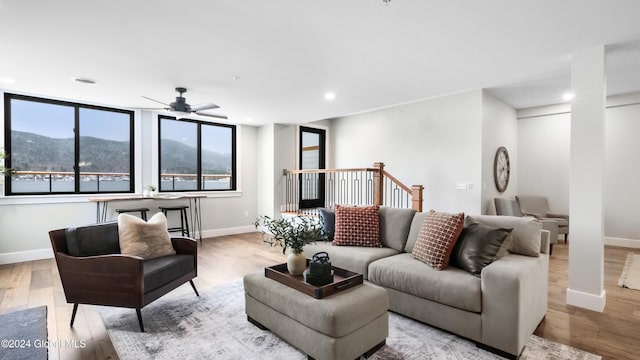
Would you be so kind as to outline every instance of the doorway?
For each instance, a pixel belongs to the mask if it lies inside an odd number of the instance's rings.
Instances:
[[[326,158],[326,130],[300,126],[300,135],[299,162],[301,170],[325,169]],[[299,209],[305,209],[325,206],[325,174],[317,172],[302,173],[299,178],[300,190],[300,198]]]

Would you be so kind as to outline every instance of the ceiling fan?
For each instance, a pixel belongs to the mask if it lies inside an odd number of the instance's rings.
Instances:
[[[175,89],[179,94],[175,101],[169,104],[144,96],[141,97],[161,104],[167,106],[164,108],[153,108],[148,110],[166,110],[179,115],[185,116],[193,113],[198,115],[223,119],[227,119],[227,116],[215,114],[204,113],[201,111],[215,109],[219,108],[219,106],[212,103],[205,103],[192,106],[187,103],[185,97],[181,96],[188,91],[183,87],[176,87]]]

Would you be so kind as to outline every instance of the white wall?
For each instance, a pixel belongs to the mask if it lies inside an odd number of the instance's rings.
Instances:
[[[637,187],[640,183],[640,143],[639,139],[640,133],[640,104],[636,104],[627,106],[608,108],[607,113],[605,139],[605,182],[604,201],[605,235],[609,237],[635,239],[640,243],[640,221],[638,221],[638,211],[640,207],[640,191]]]
[[[408,186],[420,184],[425,186],[424,209],[475,214],[481,213],[482,150],[482,140],[480,135],[482,131],[482,91],[478,90],[460,94],[437,98],[361,114],[333,119],[331,128],[334,146],[332,159],[336,168],[369,167],[375,162],[384,162],[388,171]],[[469,190],[456,190],[457,183],[471,183],[473,188]]]
[[[274,166],[275,162],[274,154],[275,132],[275,124],[262,126],[258,130],[258,151],[257,178],[256,180],[258,188],[257,199],[257,208],[258,214],[273,217],[275,212],[274,208],[276,201],[275,195],[273,190],[275,187]]]
[[[88,201],[89,196],[83,195],[59,196],[17,196],[5,197],[3,190],[0,199],[0,264],[49,257],[51,253],[48,232],[54,229],[96,222],[96,204]],[[258,183],[258,129],[250,126],[237,126],[238,192],[214,192],[206,193],[209,197],[201,201],[202,213],[202,228],[204,237],[252,231],[253,221],[257,215]],[[157,166],[148,165],[149,159],[157,159],[155,147],[157,143],[157,132],[154,128],[158,118],[147,112],[136,112],[135,124],[136,140],[136,182],[140,184],[149,184],[156,178]],[[118,207],[138,207],[142,205],[151,209],[152,213],[157,211],[158,206],[175,202],[159,200],[143,200],[145,201],[118,202]],[[116,218],[111,204],[109,217]],[[0,126],[4,126],[4,120]]]
[[[518,157],[519,174],[518,181],[518,191],[520,195],[538,195],[547,196],[551,210],[558,213],[569,214],[570,139],[570,132],[571,118],[568,107],[560,108],[555,107],[546,109],[552,110],[549,115],[542,115],[544,108],[538,109],[538,112],[525,114],[532,117],[518,119],[518,144],[519,148]]]
[[[640,247],[640,224],[637,220],[637,210],[640,203],[640,192],[635,188],[640,182],[640,169],[637,165],[640,152],[640,142],[636,139],[640,133],[640,93],[608,98],[605,123],[604,222],[605,242],[608,244],[633,247]],[[524,194],[544,195],[548,197],[551,210],[555,212],[569,213],[570,116],[570,107],[565,105],[536,108],[518,111],[519,176],[518,185],[519,193]]]
[[[495,214],[495,207],[493,199],[496,197],[507,198],[514,198],[518,191],[519,162],[518,159],[518,124],[516,116],[516,111],[510,106],[502,102],[486,91],[483,91],[482,98],[482,206],[482,214]],[[506,190],[502,194],[496,189],[494,178],[494,162],[496,151],[501,146],[505,147],[509,153],[510,165],[510,179]]]

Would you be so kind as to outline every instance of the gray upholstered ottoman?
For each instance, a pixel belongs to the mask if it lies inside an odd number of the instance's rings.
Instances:
[[[384,345],[388,332],[388,295],[385,289],[373,285],[365,284],[354,287],[322,299],[317,299],[266,277],[263,272],[245,275],[244,282],[246,313],[250,322],[263,329],[268,329],[314,359],[321,360],[351,360],[363,355],[368,356]]]

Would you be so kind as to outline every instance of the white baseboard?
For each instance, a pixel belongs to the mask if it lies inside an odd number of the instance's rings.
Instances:
[[[567,288],[566,297],[566,301],[568,305],[575,306],[590,310],[599,312],[603,312],[606,304],[606,291],[603,289],[600,295],[596,295],[575,290]]]
[[[612,237],[604,237],[604,241],[605,245],[609,245],[614,246],[632,248],[640,248],[640,240],[635,239],[631,239]]]
[[[0,265],[7,264],[17,263],[21,262],[37,260],[53,258],[53,252],[51,248],[44,248],[46,249],[41,249],[25,251],[8,253],[4,253],[0,254]]]
[[[16,263],[36,260],[53,258],[53,253],[51,248],[44,248],[35,250],[7,253],[0,253],[0,265]],[[208,230],[203,230],[202,235],[203,238],[220,236],[238,234],[252,232],[256,231],[255,226],[251,225],[237,227]]]
[[[207,230],[202,230],[202,235],[203,239],[205,238],[237,234],[253,232],[257,231],[253,225],[247,225],[245,226],[235,227],[231,228],[227,228]]]

